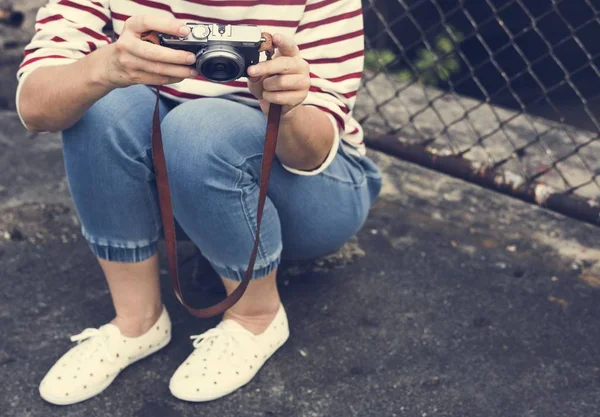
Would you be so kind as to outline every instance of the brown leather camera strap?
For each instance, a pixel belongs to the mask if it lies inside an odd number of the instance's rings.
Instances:
[[[177,244],[174,218],[161,132],[159,109],[160,87],[156,87],[156,94],[157,98],[153,116],[152,135],[152,149],[156,181],[162,220],[166,244],[167,255],[173,290],[181,304],[193,315],[202,318],[211,317],[222,313],[234,305],[243,295],[252,277],[258,249],[263,211],[267,193],[269,178],[275,155],[281,111],[281,105],[271,104],[269,109],[264,148],[261,168],[257,214],[256,234],[247,269],[240,284],[228,297],[218,303],[207,308],[194,308],[186,304],[183,297],[179,277],[177,255]],[[271,59],[273,52],[272,39],[270,35],[263,33],[263,36],[266,40],[260,50],[266,53],[267,59]],[[158,38],[153,33],[144,35],[141,39],[157,44]]]

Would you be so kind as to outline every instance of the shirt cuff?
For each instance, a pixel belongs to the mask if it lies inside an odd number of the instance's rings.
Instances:
[[[299,175],[308,176],[316,175],[320,173],[326,169],[332,162],[337,154],[340,144],[340,139],[339,126],[337,122],[333,116],[329,113],[325,113],[332,124],[334,132],[334,138],[332,146],[327,157],[323,163],[318,167],[312,170],[307,171],[305,170],[300,170],[293,168],[289,167],[282,163],[281,165],[288,171],[295,174]]]

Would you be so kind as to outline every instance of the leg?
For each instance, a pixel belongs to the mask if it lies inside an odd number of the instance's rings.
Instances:
[[[268,196],[277,210],[282,233],[283,259],[311,259],[326,255],[335,251],[360,229],[372,203],[381,190],[381,172],[368,158],[355,158],[340,149],[339,154],[330,167],[318,176],[297,176],[286,171],[280,164],[276,164],[271,176]],[[225,313],[225,319],[233,319],[258,335],[267,328],[277,311],[277,306],[280,302],[276,282],[276,270],[262,278],[251,282],[245,295],[238,303]],[[238,286],[237,282],[229,279],[223,279],[228,295]],[[260,168],[257,164],[254,169],[257,176]]]
[[[300,176],[289,173],[277,162],[271,175],[268,197],[276,209],[281,229],[283,250],[282,259],[313,259],[336,251],[359,230],[365,220],[372,203],[377,197],[381,188],[381,173],[369,158],[356,158],[340,149],[332,165],[321,174],[314,176]],[[236,305],[226,312],[225,318],[232,318],[257,334],[267,328],[276,312],[275,301],[279,302],[275,271],[258,280],[251,282],[245,295]],[[237,282],[227,279],[223,279],[228,295],[237,287]],[[255,176],[259,175],[260,169],[258,161],[251,168]]]
[[[99,261],[108,282],[116,312],[115,323],[125,335],[134,336],[142,334],[155,322],[161,311],[162,305],[159,292],[157,259],[154,255],[160,228],[159,213],[155,200],[150,145],[150,133],[154,94],[148,87],[136,86],[125,89],[116,90],[97,102],[74,126],[63,133],[63,146],[65,165],[69,186],[82,226],[82,231]],[[162,114],[168,110],[163,103]]]
[[[313,259],[333,253],[360,230],[366,219],[371,206],[380,193],[382,182],[381,173],[378,167],[366,156],[353,156],[341,146],[336,157],[328,168],[318,175],[310,176],[302,176],[290,174],[279,164],[273,172],[269,189],[269,196],[277,210],[281,224],[283,248],[282,258],[288,260]]]
[[[149,258],[139,262],[118,262],[106,261],[100,258],[98,260],[107,280],[116,314],[115,318],[111,322],[119,328],[122,334],[131,337],[142,335],[155,323],[162,311],[162,304],[160,291],[158,255],[154,254]]]
[[[287,320],[277,292],[275,277],[282,250],[295,257],[305,258],[322,255],[336,250],[361,227],[372,201],[380,190],[379,172],[367,160],[359,162],[341,151],[332,166],[317,176],[301,176],[290,173],[276,162],[273,169],[261,230],[261,242],[252,281],[242,300],[226,313],[223,321],[214,329],[195,337],[195,351],[173,375],[170,385],[171,391],[176,397],[191,401],[207,401],[227,394],[248,382],[268,358],[284,343],[288,336]],[[240,104],[220,99],[203,99],[183,104],[172,110],[163,122],[163,136],[175,215],[182,227],[220,274],[228,293],[236,287],[244,272],[253,243],[256,226],[259,172],[264,140],[265,118],[261,112]]]
[[[207,98],[180,104],[166,116],[162,124],[163,137],[175,217],[188,236],[192,239],[220,275],[233,280],[241,280],[253,243],[255,229],[258,185],[255,173],[246,171],[252,161],[259,161],[262,153],[259,140],[254,139],[264,135],[265,118],[259,111],[240,104],[222,99]],[[281,233],[276,211],[271,201],[266,199],[260,243],[254,274],[254,278],[263,277],[276,268],[281,250]]]
[[[179,105],[164,120],[163,129],[175,216],[181,225],[223,278],[227,291],[231,292],[243,274],[253,242],[256,225],[256,209],[258,197],[258,185],[265,130],[265,118],[261,112],[240,104],[220,99],[203,99]],[[264,329],[277,311],[279,299],[275,284],[275,273],[283,248],[290,257],[312,258],[335,251],[359,229],[365,219],[372,201],[379,191],[380,173],[368,159],[360,160],[340,151],[340,155],[326,171],[316,176],[299,176],[286,171],[277,161],[274,165],[264,215],[255,278],[264,277],[257,282],[252,282],[244,298],[226,314],[226,318],[235,318],[256,333]]]
[[[225,313],[223,319],[226,320],[230,319],[234,320],[255,334],[260,334],[265,331],[277,313],[281,303],[277,287],[276,278],[277,268],[262,278],[251,281],[242,299],[227,311]],[[232,293],[239,284],[238,281],[221,277],[228,295]]]
[[[226,289],[229,293],[236,287],[244,272],[252,246],[256,226],[257,184],[255,173],[248,172],[246,167],[260,159],[262,151],[260,138],[264,136],[265,119],[261,112],[243,105],[220,99],[203,99],[179,105],[165,119],[162,127],[175,216],[182,227],[223,278]],[[226,314],[225,318],[233,318],[256,333],[264,329],[278,311],[280,303],[275,282],[275,276],[281,250],[281,234],[276,210],[271,202],[267,200],[264,213],[260,244],[254,276],[261,279],[251,283],[243,299]]]
[[[72,338],[77,344],[61,357],[48,372],[40,384],[40,395],[49,402],[62,405],[76,403],[92,397],[106,389],[123,369],[134,362],[159,350],[169,342],[171,324],[167,311],[161,305],[158,282],[158,263],[154,252],[159,229],[158,214],[152,183],[153,179],[150,156],[150,129],[154,96],[148,88],[139,86],[114,91],[99,101],[72,127],[63,133],[63,145],[65,164],[69,186],[81,222],[83,231],[106,276],[117,315],[113,322],[94,329],[87,329]]]

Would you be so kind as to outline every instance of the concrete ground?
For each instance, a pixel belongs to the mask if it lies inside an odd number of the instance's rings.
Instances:
[[[184,403],[169,395],[167,380],[191,350],[189,335],[200,333],[215,324],[216,320],[199,320],[186,313],[170,291],[167,274],[162,274],[165,300],[174,320],[174,339],[163,351],[125,370],[103,394],[84,403],[66,407],[51,406],[39,398],[36,387],[47,370],[70,345],[69,336],[110,320],[114,312],[100,269],[82,239],[64,179],[59,140],[56,134],[29,138],[13,112],[0,113],[0,351],[0,415],[8,417],[90,417],[281,416],[288,417],[403,416],[544,417],[600,415],[600,242],[597,228],[376,153],[370,153],[385,171],[385,188],[362,232],[337,255],[312,262],[288,266],[280,272],[281,291],[291,322],[291,338],[248,385],[227,398],[205,404]],[[202,285],[187,285],[187,296],[205,304],[223,296],[215,291],[201,291],[214,277],[206,270]],[[191,275],[190,263],[183,267],[185,278]]]

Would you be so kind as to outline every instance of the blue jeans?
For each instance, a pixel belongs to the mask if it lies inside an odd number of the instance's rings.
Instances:
[[[266,122],[266,118],[260,110],[225,99],[205,98],[178,104],[162,99],[161,108],[163,139],[175,217],[180,225],[222,277],[239,280],[245,271],[255,235],[259,177]],[[69,187],[82,227],[82,232],[95,255],[108,261],[135,262],[148,258],[156,252],[157,242],[161,237],[161,224],[151,153],[151,120],[155,97],[151,89],[143,85],[113,91],[93,105],[74,126],[63,132],[63,152]],[[261,241],[253,277],[262,277],[276,268],[281,259],[303,259],[319,257],[335,251],[362,227],[371,205],[381,190],[381,173],[369,158],[350,155],[341,148],[329,167],[317,175],[305,176],[289,172],[276,160],[271,176],[261,233]]]

